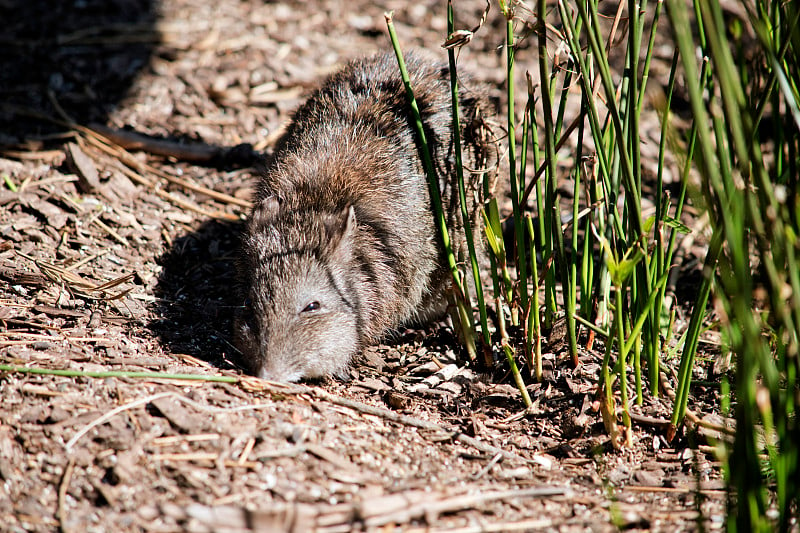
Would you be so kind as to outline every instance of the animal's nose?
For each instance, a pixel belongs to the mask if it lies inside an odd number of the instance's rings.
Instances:
[[[299,372],[286,369],[272,368],[265,364],[261,366],[257,373],[258,377],[269,381],[284,382],[289,383],[299,381],[303,375]]]

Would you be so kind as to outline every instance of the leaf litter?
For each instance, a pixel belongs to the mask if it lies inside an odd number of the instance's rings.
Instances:
[[[534,406],[525,413],[513,385],[467,367],[448,324],[396,333],[387,343],[367,349],[347,380],[295,385],[273,384],[244,376],[237,368],[230,336],[237,236],[248,206],[258,153],[269,151],[290,113],[317,80],[348,58],[387,47],[382,12],[394,7],[397,28],[406,44],[438,50],[444,31],[444,3],[423,4],[321,1],[272,3],[165,0],[157,5],[129,0],[117,3],[143,16],[106,26],[116,15],[108,4],[92,2],[82,29],[67,26],[56,37],[68,68],[79,54],[83,61],[62,84],[30,79],[36,98],[15,91],[0,113],[15,120],[0,140],[0,357],[0,479],[0,521],[8,531],[248,531],[433,531],[592,530],[694,530],[699,509],[710,529],[721,528],[725,494],[710,446],[725,436],[713,385],[698,385],[693,392],[694,426],[696,447],[685,436],[666,442],[669,400],[648,398],[634,412],[634,448],[615,453],[604,428],[595,388],[602,351],[586,349],[576,370],[564,359],[555,331],[548,340],[544,382],[528,386]],[[497,101],[502,100],[501,22],[490,17],[459,56]],[[468,28],[482,18],[486,2],[468,0],[456,5]],[[14,372],[11,368],[93,372],[96,377]],[[77,16],[66,3],[47,12],[52,22]],[[228,377],[228,382],[174,379],[173,374]],[[522,66],[533,69],[535,58],[518,53]],[[8,35],[21,40],[24,26],[14,27]]]

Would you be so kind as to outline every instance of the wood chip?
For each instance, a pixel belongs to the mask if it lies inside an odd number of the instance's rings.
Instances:
[[[98,190],[101,184],[96,166],[93,160],[88,156],[85,153],[77,143],[68,143],[65,148],[68,163],[70,167],[78,176],[78,183],[81,190],[86,193],[92,193]]]

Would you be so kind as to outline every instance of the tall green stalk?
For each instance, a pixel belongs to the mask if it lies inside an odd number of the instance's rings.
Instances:
[[[460,207],[465,234],[479,312],[480,321],[485,351],[491,346],[491,336],[489,331],[486,306],[480,273],[472,228],[472,215],[468,212],[466,191],[463,170],[460,120],[459,91],[457,68],[454,49],[449,47],[448,52],[451,91],[452,125],[454,144],[455,168],[457,175],[458,190]],[[449,0],[447,8],[448,35],[452,35],[454,31],[454,26],[452,2]]]
[[[414,94],[410,79],[392,20],[392,13],[386,13],[385,17],[390,37],[397,59],[399,68],[414,121],[414,125],[420,145],[420,153],[427,178],[430,196],[437,228],[444,248],[456,291],[456,303],[460,327],[467,352],[472,360],[476,359],[477,355],[472,317],[472,311],[466,307],[465,288],[462,275],[458,268],[457,262],[450,238],[443,209],[438,180],[434,168],[423,125],[420,112]]]
[[[543,377],[541,335],[541,329],[539,307],[539,303],[538,268],[535,253],[531,261],[532,267],[532,275],[533,289],[528,312],[526,337],[530,344],[529,348],[531,352],[530,356],[533,376],[537,382],[541,382]],[[531,250],[535,250],[537,245],[534,228],[533,220],[530,214],[526,214],[525,219],[528,232]]]
[[[552,247],[551,252],[555,255],[557,268],[561,278],[562,290],[568,291],[571,284],[562,228],[557,189],[556,157],[555,144],[555,132],[553,120],[552,97],[547,84],[551,78],[547,52],[547,27],[545,23],[547,12],[546,0],[537,0],[537,12],[539,24],[537,25],[539,73],[542,90],[542,100],[545,144],[546,176],[545,182],[547,186],[545,201],[545,210],[541,215],[547,219]],[[565,294],[565,315],[570,358],[574,367],[579,365],[575,311],[575,301]]]
[[[514,69],[514,38],[513,23],[514,11],[511,3],[507,4],[501,1],[501,8],[506,19],[506,48],[507,70],[507,93],[508,101],[507,116],[509,175],[515,237],[516,243],[516,263],[518,275],[517,279],[519,286],[518,292],[519,296],[520,307],[523,311],[528,308],[528,288],[527,259],[525,234],[520,205],[520,198],[516,164],[516,123],[514,99],[515,88]],[[518,312],[512,307],[512,324],[518,325]]]

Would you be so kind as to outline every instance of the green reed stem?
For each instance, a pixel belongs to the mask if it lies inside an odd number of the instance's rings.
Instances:
[[[455,153],[455,166],[457,178],[460,208],[464,227],[479,312],[484,348],[491,347],[491,337],[489,329],[486,306],[472,227],[472,218],[467,208],[467,200],[463,169],[462,154],[458,75],[454,51],[451,47],[448,51],[452,107],[452,125]],[[448,1],[447,11],[448,29],[448,36],[454,32],[454,20],[452,2]]]
[[[504,13],[506,20],[507,87],[508,109],[507,115],[509,174],[516,248],[516,263],[518,275],[520,307],[523,311],[528,308],[528,282],[525,234],[520,206],[520,198],[516,164],[516,122],[514,100],[514,90],[515,86],[514,73],[514,46],[513,19],[513,10],[509,5]],[[512,307],[512,325],[519,325],[517,315]]]
[[[527,408],[531,406],[532,402],[528,393],[515,359],[514,350],[507,342],[503,342],[502,347],[507,359],[512,376],[517,386],[521,393],[524,405]]]
[[[547,11],[546,0],[538,0],[537,5],[538,25],[537,29],[540,82],[542,89],[542,100],[545,144],[546,172],[547,191],[545,201],[545,209],[540,216],[548,217],[550,240],[557,262],[556,267],[560,274],[563,290],[568,291],[571,284],[560,214],[557,186],[557,174],[552,99],[547,83],[551,76],[547,52],[547,28],[545,23]],[[574,367],[579,365],[574,301],[565,294],[565,315],[570,358]]]
[[[65,377],[87,377],[104,379],[105,378],[129,378],[152,379],[163,379],[197,381],[217,382],[228,383],[236,383],[240,381],[238,377],[196,374],[178,374],[162,372],[138,371],[85,371],[42,368],[0,364],[0,372],[35,374],[40,375],[49,375]]]
[[[475,341],[474,327],[471,319],[465,321],[466,317],[471,317],[471,310],[466,309],[466,293],[462,276],[459,270],[449,234],[443,209],[439,185],[426,137],[420,112],[414,94],[410,79],[392,20],[392,13],[384,13],[392,45],[396,55],[399,68],[406,92],[413,119],[413,123],[420,145],[420,153],[427,178],[429,191],[437,228],[443,245],[456,292],[456,302],[462,335],[470,359],[474,360],[477,356]]]
[[[528,232],[530,245],[532,252],[532,259],[531,263],[532,269],[531,277],[533,282],[533,289],[529,309],[527,310],[528,316],[526,338],[530,341],[530,345],[532,364],[532,373],[534,378],[537,382],[541,382],[543,376],[541,342],[541,328],[539,312],[539,304],[538,267],[534,250],[537,246],[533,222],[531,215],[526,213],[525,217],[526,225]]]

